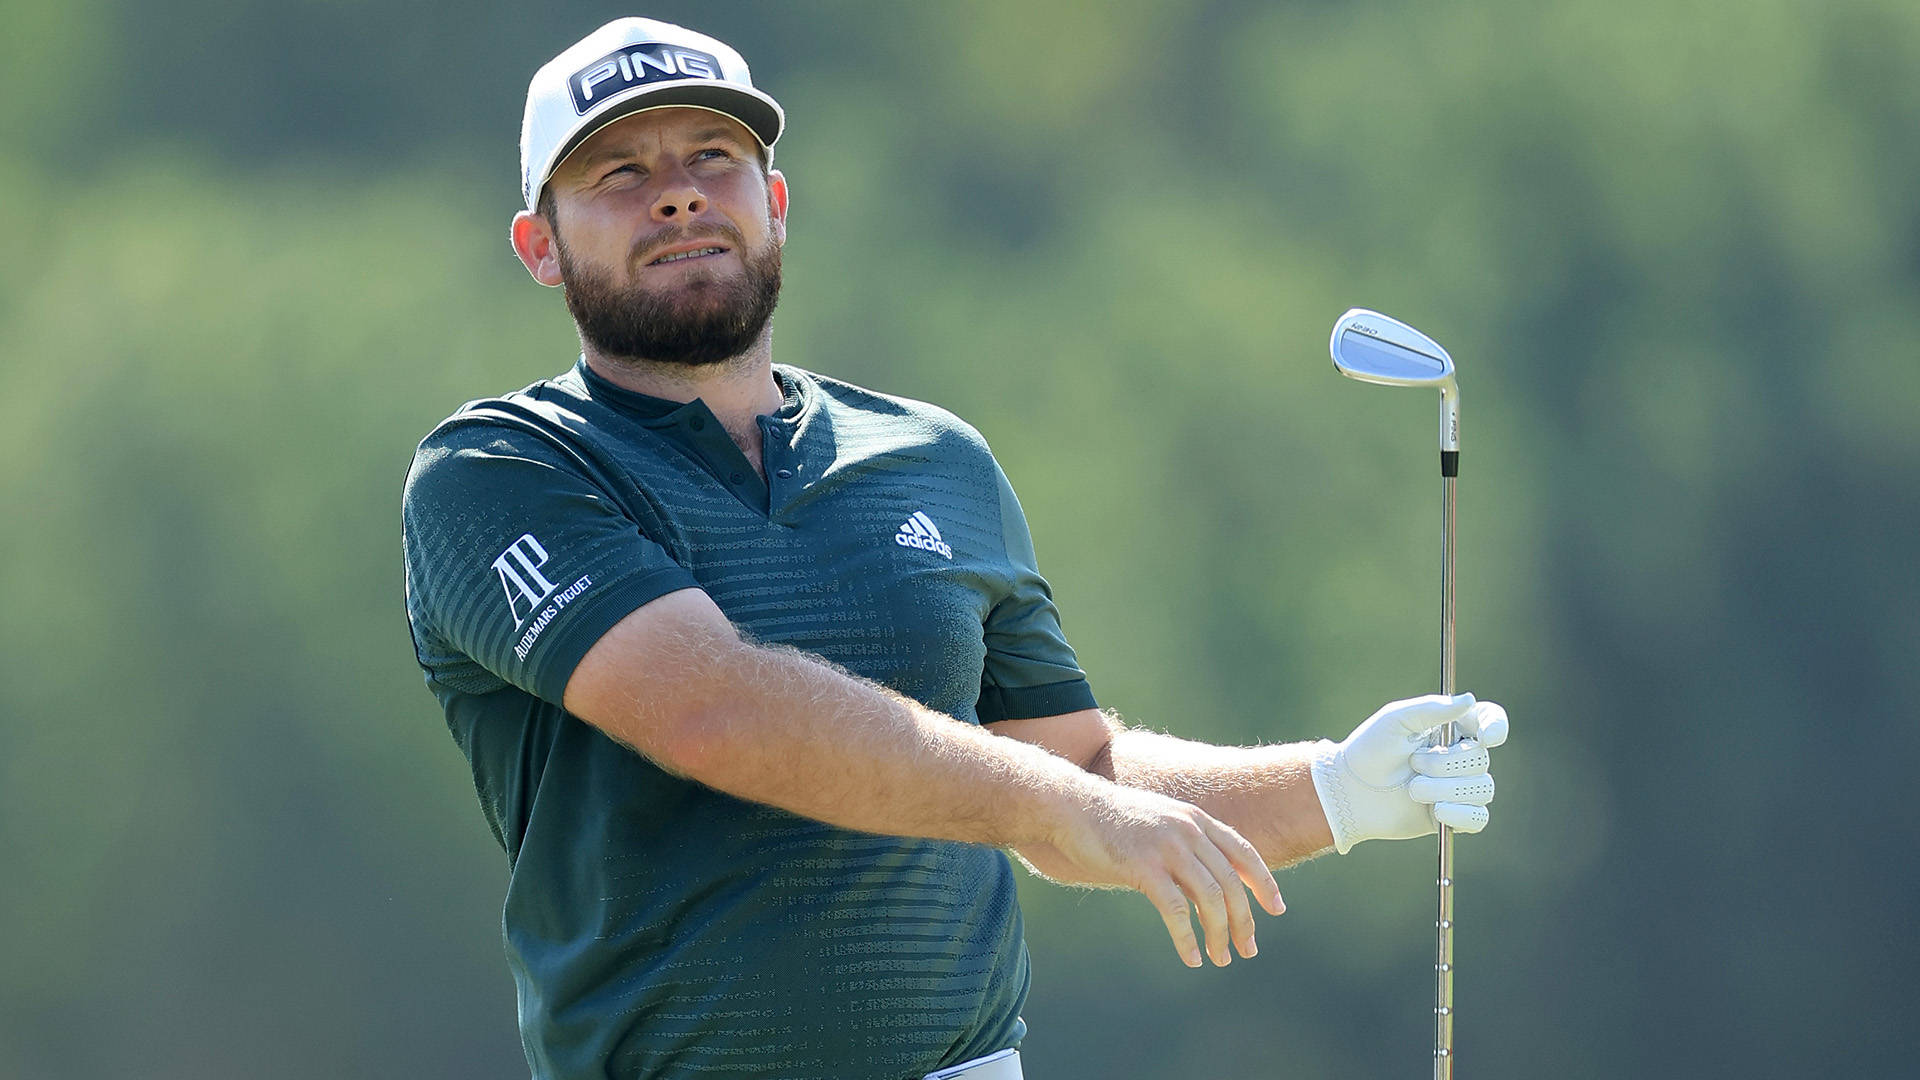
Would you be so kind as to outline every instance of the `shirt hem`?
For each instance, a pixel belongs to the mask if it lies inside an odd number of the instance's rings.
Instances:
[[[1086,679],[1080,678],[1032,687],[984,687],[976,712],[981,725],[1003,720],[1039,718],[1098,708],[1097,702]]]

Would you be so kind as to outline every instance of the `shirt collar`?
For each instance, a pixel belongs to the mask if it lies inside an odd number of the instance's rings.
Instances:
[[[586,388],[590,398],[610,405],[652,426],[673,422],[691,409],[711,414],[703,400],[697,398],[690,402],[677,402],[634,391],[617,385],[594,372],[582,355],[576,362],[574,370]],[[804,370],[776,363],[772,367],[773,376],[783,392],[783,402],[770,418],[783,425],[796,423],[814,407],[819,390]]]

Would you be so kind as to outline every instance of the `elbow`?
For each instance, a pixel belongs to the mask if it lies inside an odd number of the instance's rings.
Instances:
[[[1116,780],[1113,752],[1113,736],[1111,732],[1096,749],[1091,759],[1083,765],[1084,770],[1108,780]]]
[[[1084,770],[1109,780],[1117,780],[1114,753],[1115,741],[1127,728],[1117,715],[1108,710],[1101,710],[1100,717],[1104,729],[1103,736],[1090,759],[1083,764]]]

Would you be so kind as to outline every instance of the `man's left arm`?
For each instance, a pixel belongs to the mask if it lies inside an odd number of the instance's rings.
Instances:
[[[1108,712],[1092,709],[1041,718],[1006,720],[988,725],[989,731],[1038,745],[1112,781],[1192,802],[1236,829],[1277,869],[1335,849],[1344,852],[1363,839],[1419,837],[1434,832],[1440,822],[1471,833],[1486,825],[1493,788],[1487,749],[1505,742],[1509,722],[1501,706],[1462,694],[1450,699],[1436,695],[1388,703],[1339,744],[1324,741],[1252,747],[1215,746],[1130,727]],[[1019,852],[1034,870],[1066,882],[1048,851],[1022,848]],[[1428,746],[1434,729],[1451,720],[1462,739],[1446,749]]]
[[[1128,726],[1111,713],[1092,709],[1049,717],[1003,721],[987,725],[989,731],[1042,747],[1110,780],[1189,801],[1235,828],[1259,851],[1271,868],[1291,865],[1334,847],[1334,840],[1312,783],[1311,760],[1316,744],[1290,744],[1256,747],[1225,747],[1195,742]],[[1019,853],[1041,873],[1058,881],[1048,851],[1023,848]]]
[[[1324,741],[1255,747],[1222,747],[1130,727],[1099,709],[1064,636],[1048,585],[1040,574],[1025,516],[1003,471],[994,463],[1008,571],[1006,586],[982,623],[986,652],[977,717],[987,730],[1041,747],[1101,776],[1199,806],[1240,833],[1272,868],[1291,865],[1333,848],[1343,854],[1364,839],[1416,837],[1436,831],[1438,822],[1468,833],[1484,827],[1493,790],[1487,749],[1504,741],[1508,723],[1500,706],[1462,694],[1450,698],[1433,695],[1388,703],[1339,743]],[[1016,850],[1035,870],[1057,881],[1074,882],[1071,872],[1047,849],[1024,847]],[[1435,728],[1453,721],[1462,740],[1447,748],[1430,747]]]

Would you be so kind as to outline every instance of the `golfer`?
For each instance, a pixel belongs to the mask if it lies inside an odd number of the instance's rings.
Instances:
[[[1138,890],[1159,911],[1179,956],[1192,967],[1256,954],[1254,903],[1276,915],[1284,908],[1270,869],[1367,840],[1482,829],[1493,790],[1486,749],[1507,736],[1503,710],[1465,695],[1392,702],[1339,742],[1225,749],[1129,728],[1101,708],[1065,637],[1013,489],[978,432],[946,411],[774,361],[770,321],[779,294],[790,185],[770,164],[785,116],[727,44],[674,25],[630,17],[605,25],[540,69],[529,87],[521,145],[525,209],[512,219],[511,245],[536,282],[563,289],[582,353],[565,374],[461,407],[422,441],[406,483],[404,510],[407,603],[417,658],[471,767],[482,808],[512,867],[502,921],[526,1056],[535,1078],[1017,1079],[1029,969],[1009,854],[1054,881]],[[1453,720],[1465,737],[1451,748],[1425,749],[1430,731]]]

